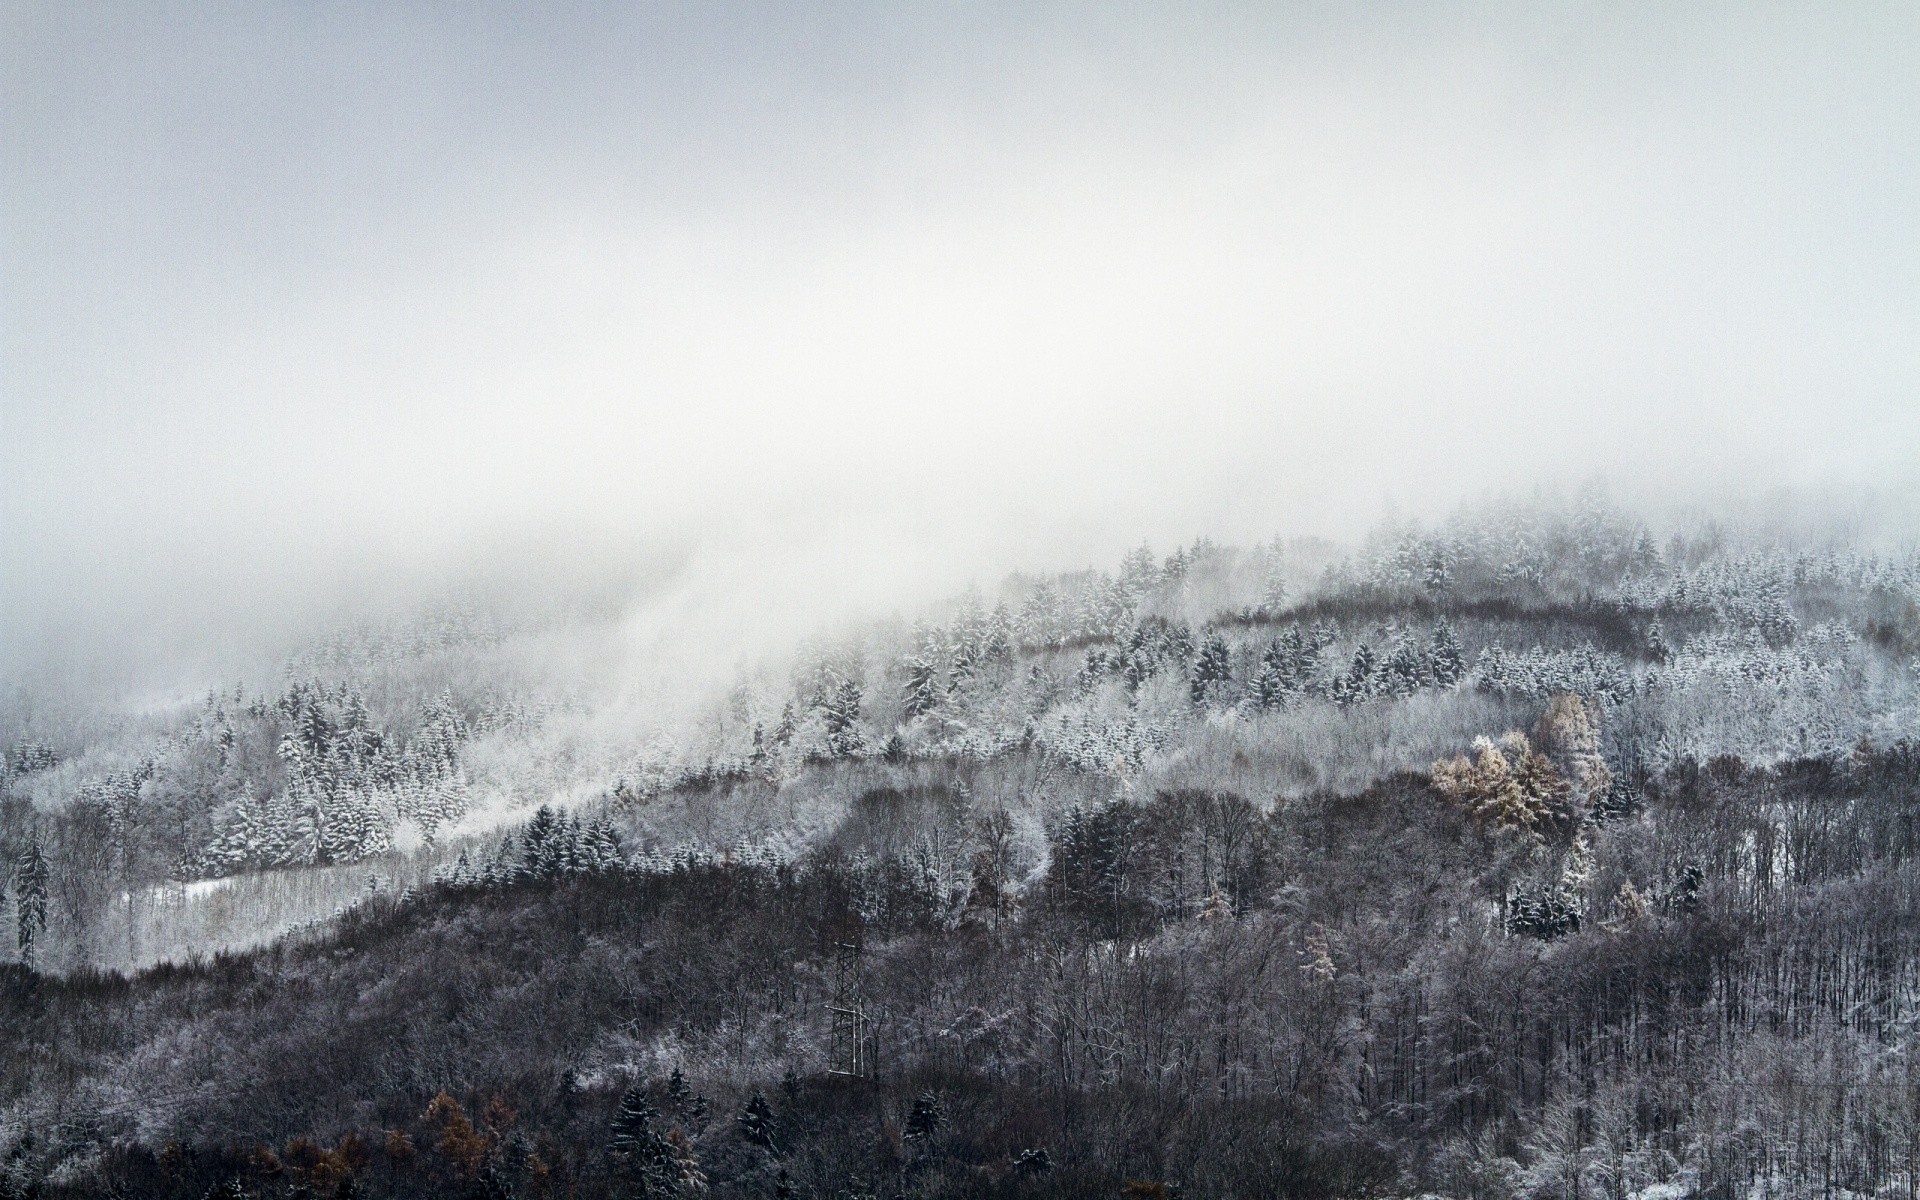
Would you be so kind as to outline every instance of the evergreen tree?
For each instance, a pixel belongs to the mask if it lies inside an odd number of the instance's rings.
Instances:
[[[1143,597],[1157,585],[1160,579],[1160,572],[1156,557],[1148,544],[1144,543],[1128,554],[1123,562],[1118,583],[1125,594],[1129,609],[1137,604]]]
[[[771,1151],[775,1149],[776,1123],[771,1107],[762,1093],[756,1089],[737,1120],[745,1140]]]
[[[611,1125],[610,1150],[625,1162],[636,1175],[645,1191],[669,1192],[677,1185],[681,1171],[674,1149],[652,1124],[658,1114],[647,1099],[642,1088],[636,1085],[624,1093]]]
[[[625,857],[619,834],[608,820],[603,816],[594,821],[586,835],[587,868],[596,872],[604,872],[618,870],[624,865]]]
[[[1660,622],[1656,621],[1649,626],[1646,639],[1647,654],[1654,662],[1662,664],[1670,662],[1673,656],[1672,650],[1665,636]]]
[[[1291,663],[1290,655],[1281,639],[1274,639],[1262,653],[1258,667],[1249,683],[1248,696],[1250,702],[1259,709],[1269,711],[1283,708],[1293,691]]]
[[[535,878],[551,878],[561,873],[565,865],[565,830],[563,821],[549,805],[542,805],[528,824],[524,834],[520,868],[525,875]]]
[[[1277,616],[1284,610],[1288,597],[1288,591],[1284,576],[1284,556],[1276,537],[1274,544],[1265,550],[1267,564],[1258,611],[1260,615],[1269,618]]]
[[[860,685],[852,679],[843,679],[829,699],[825,711],[828,751],[836,757],[848,757],[858,754],[865,746],[859,727],[862,693]]]
[[[1378,689],[1390,695],[1401,697],[1409,696],[1421,689],[1430,679],[1428,656],[1423,654],[1409,633],[1403,629],[1395,638],[1394,643],[1381,667]]]
[[[1661,556],[1656,544],[1649,531],[1642,527],[1639,533],[1633,551],[1633,566],[1636,572],[1645,572],[1659,568],[1661,564]]]
[[[1362,642],[1357,648],[1347,670],[1338,680],[1335,695],[1336,702],[1344,706],[1363,701],[1375,694],[1375,679],[1376,659],[1371,647]]]
[[[1191,684],[1191,698],[1196,705],[1215,705],[1221,702],[1231,681],[1231,664],[1228,648],[1223,637],[1217,633],[1208,636],[1195,662]]]
[[[999,604],[990,614],[985,632],[983,658],[989,663],[1001,663],[1013,660],[1015,649],[1015,638],[1013,618],[1005,604]]]
[[[945,1109],[937,1095],[931,1090],[924,1090],[916,1097],[908,1116],[904,1131],[905,1138],[919,1149],[922,1154],[930,1153],[934,1140],[946,1121]]]
[[[29,966],[33,965],[39,938],[46,930],[48,923],[47,909],[50,870],[37,841],[30,841],[16,862],[16,896],[17,942],[21,961]]]
[[[1436,624],[1432,637],[1429,664],[1429,672],[1435,684],[1442,687],[1450,687],[1458,683],[1465,673],[1464,655],[1458,637],[1450,623],[1443,618]]]
[[[210,874],[221,875],[236,873],[260,861],[262,836],[260,809],[251,798],[243,794],[233,808],[202,856],[202,868]]]
[[[908,745],[901,730],[895,729],[884,743],[881,754],[884,761],[893,764],[904,763],[909,756]]]
[[[1060,644],[1062,619],[1059,591],[1051,580],[1043,580],[1028,597],[1022,607],[1017,624],[1018,635],[1022,643],[1035,649],[1051,648]]]
[[[906,716],[911,719],[929,714],[935,710],[939,702],[940,694],[935,664],[928,658],[917,655],[906,660],[907,676],[903,691],[904,709]]]

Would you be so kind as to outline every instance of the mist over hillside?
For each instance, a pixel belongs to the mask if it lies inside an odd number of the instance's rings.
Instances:
[[[18,0],[0,9],[0,1200],[909,1200],[1915,1200],[1920,1192],[1920,627],[1920,5],[838,4],[78,5]]]
[[[1647,1195],[1837,1172],[1854,1192],[1909,1178],[1920,1160],[1874,1131],[1912,1129],[1905,1031],[1920,978],[1912,921],[1920,740],[1920,550],[1865,550],[1839,533],[1715,521],[1660,529],[1592,491],[1572,501],[1483,504],[1431,526],[1392,520],[1351,546],[1313,537],[1133,550],[1107,568],[1009,576],[911,612],[843,622],[753,657],[775,624],[736,641],[737,658],[658,653],[675,583],[638,602],[488,606],[470,597],[323,631],[271,671],[172,702],[43,704],[17,689],[7,704],[0,860],[8,863],[9,1186],[86,1194],[103,1178],[153,1192],[475,1194],[712,1190],[745,1195],[885,1185],[933,1194],[1092,1194],[1177,1181],[1206,1194],[1519,1194],[1565,1183]],[[325,1072],[288,1075],[314,1036],[345,1050]],[[1849,1099],[1839,1118],[1805,1098],[1840,1081]],[[218,1049],[189,1061],[168,1047],[183,1037]]]

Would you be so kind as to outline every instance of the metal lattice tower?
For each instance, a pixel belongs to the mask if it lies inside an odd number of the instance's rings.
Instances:
[[[865,1010],[860,967],[860,947],[855,943],[836,943],[834,993],[829,1008],[832,1018],[831,1051],[832,1060],[831,1073],[854,1077],[865,1077],[872,1068],[867,1045],[871,1022]]]

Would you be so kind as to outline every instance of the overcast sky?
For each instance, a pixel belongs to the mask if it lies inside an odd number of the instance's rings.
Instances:
[[[554,579],[666,551],[755,597],[752,562],[779,553],[786,597],[829,611],[853,593],[909,597],[1006,568],[1103,562],[1137,541],[1351,530],[1383,510],[1436,514],[1464,496],[1605,478],[1626,497],[1765,487],[1910,486],[1920,447],[1920,4],[1048,5],[986,5],[6,5],[0,239],[0,625],[6,662],[67,652],[60,638],[114,632],[217,639],[229,623],[497,559]]]

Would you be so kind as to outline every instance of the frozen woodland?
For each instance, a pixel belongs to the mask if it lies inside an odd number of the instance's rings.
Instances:
[[[1920,2],[1132,0],[540,0],[5,0],[0,5],[0,1200],[1920,1200]]]
[[[1910,1196],[1920,1177],[1920,556],[1701,524],[1659,530],[1593,497],[1572,504],[1478,507],[1433,528],[1391,523],[1351,548],[1311,539],[1137,550],[1110,567],[978,587],[922,613],[830,631],[770,662],[721,665],[698,700],[651,716],[590,681],[536,669],[545,647],[592,634],[590,611],[505,620],[470,602],[325,634],[274,672],[138,709],[8,694],[0,820],[8,962],[0,971],[0,1193],[9,1196],[1411,1196]]]

